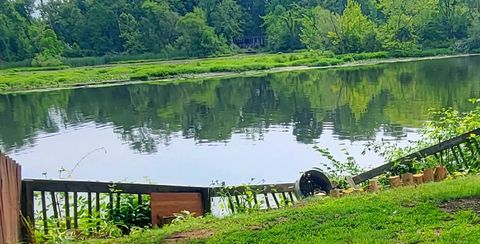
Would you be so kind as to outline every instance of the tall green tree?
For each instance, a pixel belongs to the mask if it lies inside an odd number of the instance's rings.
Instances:
[[[464,16],[467,12],[465,8],[465,1],[459,0],[438,0],[438,6],[439,14],[441,17],[442,23],[445,29],[449,39],[454,39],[457,35],[460,39],[465,37],[467,27],[462,20],[465,20]],[[464,32],[459,36],[459,32],[460,32]]]
[[[32,42],[30,36],[30,30],[33,23],[25,17],[26,13],[18,12],[14,1],[1,0],[0,3],[0,61],[15,61],[30,58],[33,52]]]
[[[59,40],[58,40],[57,36],[53,30],[49,28],[41,27],[40,36],[38,42],[38,47],[39,51],[33,59],[31,64],[34,66],[56,66],[62,63],[60,59],[64,48],[64,44]]]
[[[237,2],[242,8],[244,15],[242,18],[243,20],[243,28],[242,32],[244,37],[249,37],[262,36],[265,34],[264,21],[262,17],[266,15],[266,1],[262,0],[242,0]]]
[[[139,29],[139,24],[135,17],[128,13],[122,13],[119,18],[120,37],[122,38],[124,42],[123,46],[125,50],[129,53],[139,53],[145,50],[145,48],[141,39],[141,33]]]
[[[215,11],[211,15],[211,22],[215,30],[218,35],[223,35],[230,43],[234,43],[234,40],[238,38],[242,35],[243,29],[243,11],[240,5],[239,5],[233,0],[221,0],[216,6]]]
[[[264,17],[268,47],[272,50],[279,51],[285,51],[297,49],[304,47],[300,39],[300,35],[302,23],[303,15],[303,9],[297,5],[290,5],[288,9],[281,5],[277,5],[274,10],[268,14]]]
[[[147,50],[154,52],[159,52],[165,49],[167,45],[172,45],[178,36],[178,33],[176,27],[179,17],[178,13],[174,12],[168,2],[164,1],[147,0],[142,3],[141,9],[143,13],[140,22],[140,27],[142,34],[142,39]]]
[[[51,0],[43,4],[40,9],[47,23],[55,32],[60,40],[64,41],[67,46],[65,53],[66,56],[79,56],[90,55],[91,47],[90,41],[88,37],[87,26],[87,20],[85,16],[86,10],[87,12],[86,2],[82,1],[65,1]]]
[[[383,45],[386,49],[393,50],[410,50],[418,48],[419,36],[419,31],[428,18],[429,18],[436,7],[436,0],[380,0],[379,3],[380,8],[387,19],[386,23],[382,27],[381,34],[383,41]]]
[[[468,33],[468,37],[467,42],[469,51],[476,50],[480,50],[480,14],[475,14],[477,15],[473,16],[473,20],[471,25],[469,28]]]
[[[179,33],[179,37],[176,42],[177,48],[190,56],[200,56],[204,57],[218,53],[225,52],[227,48],[225,39],[215,34],[214,28],[207,25],[205,13],[202,9],[196,8],[193,13],[187,13],[185,16],[181,17],[177,24],[177,29]]]
[[[96,0],[87,2],[88,4],[88,11],[86,15],[86,36],[82,37],[88,39],[89,47],[99,55],[102,55],[111,52],[119,52],[123,51],[123,42],[120,37],[120,32],[118,22],[118,18],[121,12],[118,12],[117,6],[119,2],[112,0]]]
[[[379,49],[379,43],[377,40],[377,35],[375,29],[376,28],[375,24],[362,13],[361,6],[354,0],[348,0],[346,8],[341,16],[337,16],[338,22],[338,28],[333,28],[335,32],[330,32],[329,36],[333,44],[336,48],[336,51],[342,53],[355,52],[374,51]]]
[[[327,50],[332,48],[332,43],[329,34],[336,32],[334,31],[340,27],[337,20],[337,16],[333,13],[319,6],[317,6],[306,14],[304,16],[302,21],[301,38],[302,43],[309,49],[323,50]]]

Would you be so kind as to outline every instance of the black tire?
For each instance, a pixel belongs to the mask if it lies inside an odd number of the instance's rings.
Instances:
[[[319,192],[323,192],[328,195],[332,189],[332,185],[330,181],[327,176],[320,171],[313,169],[315,170],[310,170],[302,174],[299,180],[295,183],[295,192],[300,198],[304,198],[309,197]]]

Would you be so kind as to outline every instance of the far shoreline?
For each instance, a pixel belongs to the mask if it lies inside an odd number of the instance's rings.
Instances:
[[[437,56],[417,57],[405,57],[393,58],[371,59],[356,61],[351,61],[340,64],[321,66],[309,66],[303,65],[295,66],[275,67],[262,70],[262,69],[237,72],[208,72],[195,74],[191,73],[175,75],[167,78],[143,80],[130,80],[126,79],[97,81],[93,82],[86,82],[70,83],[61,87],[51,87],[28,89],[24,89],[0,91],[0,95],[13,94],[21,94],[53,91],[74,89],[110,87],[137,84],[147,84],[151,83],[160,84],[166,84],[187,82],[200,79],[207,80],[221,78],[250,77],[269,74],[286,72],[310,70],[339,69],[343,68],[367,66],[371,66],[383,64],[402,63],[420,61],[437,60],[444,59],[480,56],[480,53],[472,53],[470,54],[436,55]],[[135,63],[130,64],[135,66]]]

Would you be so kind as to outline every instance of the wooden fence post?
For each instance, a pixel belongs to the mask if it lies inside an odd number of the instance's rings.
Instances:
[[[32,182],[27,180],[23,180],[25,181],[22,181],[21,202],[21,210],[22,216],[28,223],[32,229],[28,230],[29,226],[28,225],[27,227],[25,222],[22,226],[22,239],[24,242],[28,242],[31,237],[31,233],[30,232],[34,231],[34,196],[32,186]]]
[[[19,241],[20,233],[20,196],[21,174],[21,167],[13,160],[0,152],[0,243],[16,243]]]
[[[204,211],[204,214],[211,213],[211,195],[210,193],[212,189],[211,188],[207,188],[203,190],[202,191],[201,193],[202,197]]]

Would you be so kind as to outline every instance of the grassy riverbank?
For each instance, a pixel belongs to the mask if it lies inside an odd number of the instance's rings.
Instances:
[[[378,194],[364,194],[354,195],[338,199],[327,198],[310,200],[293,207],[264,212],[238,215],[221,219],[210,217],[192,220],[170,226],[157,230],[146,231],[121,239],[87,242],[91,243],[160,243],[171,240],[179,241],[217,243],[358,243],[411,243],[415,242],[466,243],[477,242],[480,238],[480,218],[478,214],[480,210],[480,176],[470,176],[463,178],[413,187],[384,191]]]
[[[51,89],[90,85],[113,84],[128,82],[138,82],[171,78],[193,77],[201,75],[203,77],[224,73],[239,73],[247,71],[263,71],[280,67],[296,67],[300,66],[315,67],[355,64],[363,60],[381,60],[399,57],[421,57],[453,54],[450,50],[432,50],[415,53],[396,53],[382,52],[335,55],[316,52],[305,52],[284,54],[280,53],[276,54],[239,55],[227,57],[200,59],[133,63],[124,63],[86,67],[71,68],[67,66],[48,68],[16,68],[0,70],[0,93],[43,89]]]

